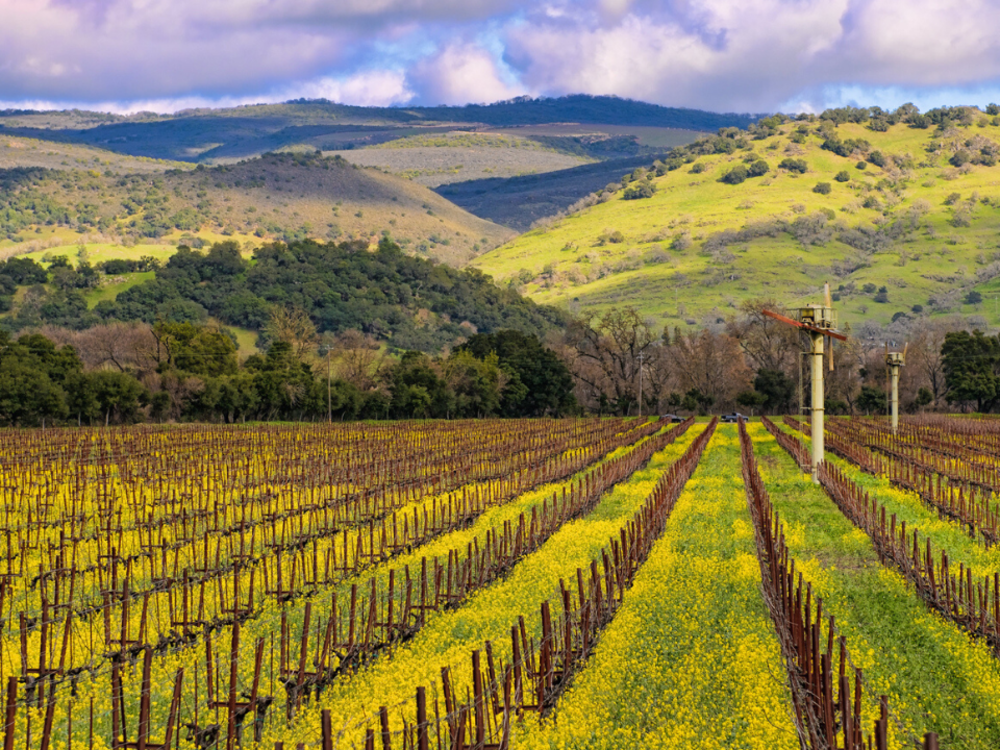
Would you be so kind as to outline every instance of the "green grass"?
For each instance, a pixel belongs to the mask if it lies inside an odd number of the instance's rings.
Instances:
[[[87,302],[88,308],[92,309],[101,301],[113,301],[119,293],[146,281],[151,280],[155,277],[155,272],[140,272],[107,279],[99,286],[86,292],[84,296]]]
[[[226,328],[231,331],[236,338],[238,347],[238,353],[241,359],[258,352],[256,344],[258,335],[257,331],[230,326]]]
[[[920,540],[930,538],[936,557],[941,550],[947,551],[951,565],[956,566],[961,563],[972,567],[974,574],[980,578],[1000,571],[1000,545],[989,548],[979,541],[973,539],[957,524],[946,519],[940,519],[937,512],[925,504],[915,493],[899,488],[893,487],[887,478],[866,473],[853,464],[834,455],[828,451],[825,460],[841,469],[848,478],[860,486],[886,508],[887,518],[895,513],[899,522],[905,521],[908,529],[918,529]],[[812,444],[810,438],[784,424],[779,425],[785,431],[804,441],[807,447]]]
[[[512,744],[516,748],[583,748],[670,747],[778,749],[798,747],[779,645],[760,592],[760,573],[740,472],[740,454],[735,425],[720,425],[675,507],[664,531],[623,599],[623,605],[604,632],[590,661],[558,704],[554,715],[542,728],[527,720]]]
[[[939,733],[942,747],[966,750],[1000,747],[1000,668],[984,644],[972,641],[956,627],[930,611],[898,574],[881,566],[868,537],[843,516],[824,491],[803,474],[760,424],[750,427],[761,472],[776,510],[781,514],[790,551],[807,582],[812,582],[814,595],[822,597],[824,612],[834,614],[855,664],[863,669],[866,681],[864,714],[868,726],[877,714],[878,695],[889,695],[890,708],[911,734],[921,737],[926,730]],[[895,747],[905,746],[905,738],[892,726]]]
[[[80,246],[85,249],[88,262],[95,264],[111,260],[123,260],[136,259],[143,256],[150,256],[162,261],[169,259],[176,251],[176,245],[158,244],[141,244],[133,246],[127,246],[111,243],[96,243],[83,242],[73,245],[59,245],[27,253],[23,256],[43,263],[43,259],[64,256],[68,258],[72,264],[76,265],[78,258],[78,253]]]
[[[981,201],[1000,198],[1000,167],[973,166],[965,174],[947,164],[948,152],[928,153],[927,146],[936,137],[934,130],[915,130],[901,123],[880,134],[855,125],[841,125],[839,138],[863,138],[887,155],[913,157],[908,170],[855,169],[857,158],[845,158],[820,148],[822,141],[814,132],[801,146],[788,139],[796,123],[789,123],[778,136],[750,143],[755,156],[768,162],[771,172],[738,185],[723,184],[718,178],[745,159],[747,151],[698,157],[706,171],[695,174],[688,164],[655,180],[658,190],[650,199],[626,201],[619,196],[522,236],[472,262],[502,282],[525,274],[524,288],[535,300],[581,310],[631,304],[668,326],[694,324],[733,314],[740,300],[774,294],[790,306],[818,300],[822,283],[828,279],[834,287],[854,284],[855,293],[844,293],[838,304],[841,320],[852,324],[871,318],[886,323],[897,311],[911,314],[914,304],[926,308],[922,314],[954,312],[983,315],[996,323],[994,305],[962,305],[963,293],[974,288],[1000,295],[1000,281],[988,282],[996,256],[1000,210]],[[804,244],[789,234],[737,243],[711,256],[702,249],[712,234],[764,221],[782,220],[790,223],[825,210],[834,214],[822,244]],[[921,214],[917,228],[878,253],[863,253],[836,239],[847,229],[905,218],[913,211]],[[1000,142],[1000,125],[956,129],[955,143],[978,135]],[[785,157],[805,158],[810,170],[803,176],[776,169]],[[887,287],[889,303],[878,303],[861,288],[868,283]],[[955,207],[968,214],[970,226],[951,226]],[[600,236],[616,230],[625,237],[622,243],[600,243]],[[829,196],[812,192],[818,181],[832,184]],[[869,196],[878,200],[879,208],[863,208],[863,200]],[[843,169],[851,176],[846,184],[832,179]],[[952,192],[961,195],[957,206],[944,205]],[[844,270],[845,258],[859,267]]]

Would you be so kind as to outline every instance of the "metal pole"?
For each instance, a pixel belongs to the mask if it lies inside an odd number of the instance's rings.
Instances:
[[[894,436],[898,431],[898,412],[899,400],[898,389],[900,374],[900,368],[895,365],[891,365],[891,426]]]
[[[818,469],[824,458],[824,336],[820,333],[811,332],[811,355],[812,391],[811,414],[812,444],[812,476],[815,483],[819,484]]]
[[[804,415],[804,399],[803,376],[802,360],[806,353],[800,351],[798,359],[798,412],[800,417]]]

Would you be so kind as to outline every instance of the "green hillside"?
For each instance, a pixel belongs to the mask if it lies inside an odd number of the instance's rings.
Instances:
[[[904,109],[892,115],[864,110],[840,110],[790,121],[776,116],[745,132],[733,128],[674,152],[676,158],[645,174],[639,169],[631,186],[613,185],[589,199],[592,206],[521,236],[472,262],[498,280],[513,283],[541,303],[564,305],[575,312],[631,303],[666,326],[699,326],[729,315],[743,299],[773,294],[791,306],[817,300],[820,286],[828,279],[835,291],[842,320],[856,322],[948,313],[981,314],[996,323],[992,294],[1000,289],[1000,165],[1000,118],[971,109],[938,110],[922,115]],[[764,173],[727,183],[722,178],[735,169]],[[975,290],[987,297],[983,303],[965,304]],[[652,196],[630,200],[626,196],[648,194]]]

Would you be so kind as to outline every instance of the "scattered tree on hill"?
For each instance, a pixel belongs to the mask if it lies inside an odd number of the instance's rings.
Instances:
[[[743,182],[747,179],[749,172],[746,166],[741,164],[734,167],[723,175],[721,179],[722,182],[733,185],[739,184]]]
[[[788,157],[779,162],[779,169],[802,174],[808,171],[808,164],[804,159],[800,159]]]
[[[640,180],[629,185],[622,193],[622,200],[632,200],[648,198],[652,197],[656,191],[656,185],[649,180]]]

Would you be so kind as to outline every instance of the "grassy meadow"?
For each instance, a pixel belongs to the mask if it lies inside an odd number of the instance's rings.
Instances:
[[[474,260],[473,264],[502,281],[518,283],[534,300],[586,311],[631,303],[666,326],[699,326],[726,317],[744,299],[773,294],[790,306],[817,300],[821,284],[828,279],[837,293],[841,319],[851,324],[871,319],[887,323],[897,312],[913,316],[940,313],[980,314],[997,323],[993,304],[964,305],[964,296],[973,289],[988,295],[1000,292],[1000,283],[994,281],[1000,223],[1000,166],[951,166],[949,157],[971,139],[1000,141],[1000,125],[982,115],[971,127],[954,127],[944,134],[899,124],[882,133],[851,123],[837,127],[839,139],[863,139],[887,158],[884,169],[874,165],[860,151],[845,157],[823,149],[817,123],[786,122],[776,136],[750,141],[747,149],[705,156],[653,180],[657,190],[649,199],[623,200],[619,191],[609,200],[532,231]],[[734,241],[719,248],[708,242],[717,233],[781,221],[774,235]],[[842,240],[853,231],[887,234],[895,223],[899,235],[871,250],[855,247]],[[767,162],[769,172],[736,185],[720,181],[735,166],[760,160]],[[785,158],[806,160],[807,171],[801,174],[778,167]],[[830,186],[828,195],[813,191],[819,182]],[[882,286],[887,301],[874,300]]]

